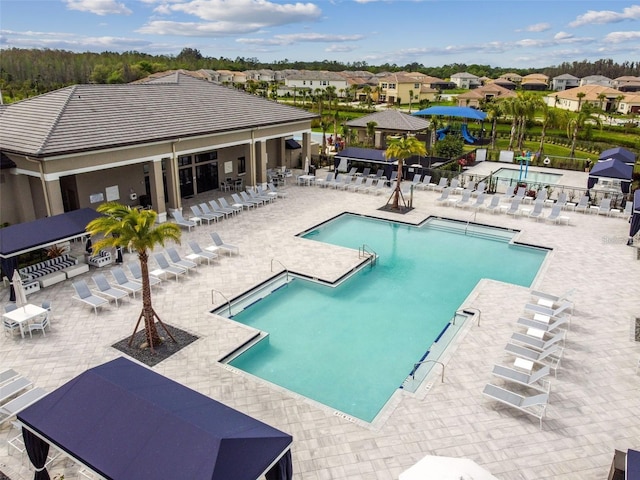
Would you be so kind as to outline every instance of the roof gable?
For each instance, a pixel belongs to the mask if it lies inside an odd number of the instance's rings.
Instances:
[[[430,126],[428,121],[393,109],[389,109],[371,114],[363,117],[346,122],[348,126],[353,127],[366,128],[368,122],[376,122],[376,129],[414,132],[427,129]]]

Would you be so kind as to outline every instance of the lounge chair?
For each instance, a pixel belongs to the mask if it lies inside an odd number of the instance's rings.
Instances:
[[[218,258],[218,254],[210,251],[203,250],[200,246],[196,241],[190,240],[188,243],[194,254],[201,258],[206,259],[210,266],[211,261]]]
[[[319,187],[324,188],[326,187],[333,181],[334,177],[334,173],[328,173],[325,179],[321,178],[317,179],[315,183]]]
[[[471,205],[471,194],[472,190],[466,189],[463,192],[462,197],[458,200],[453,203],[454,207],[458,207],[465,208],[470,205]]]
[[[239,254],[239,247],[231,244],[225,243],[220,237],[218,233],[214,232],[210,232],[210,235],[213,241],[215,246],[219,249],[228,252],[230,256],[232,253]]]
[[[110,302],[106,299],[93,294],[84,280],[79,280],[72,283],[77,295],[72,297],[73,298],[81,301],[89,305],[94,308],[94,312],[97,316],[97,307],[100,307],[109,303]]]
[[[221,213],[227,215],[227,219],[229,215],[234,215],[238,213],[238,210],[242,211],[242,208],[236,209],[229,207],[224,207],[217,203],[215,199],[211,199],[210,201],[209,199],[209,204],[212,210],[215,212]]]
[[[127,266],[135,281],[142,283],[143,281],[141,268],[138,263],[129,263]],[[150,274],[148,277],[150,287],[151,287],[161,284],[161,278]]]
[[[562,207],[561,205],[556,203],[553,206],[550,212],[546,217],[541,217],[548,221],[558,223],[565,221],[569,225],[569,217],[561,215]]]
[[[365,167],[367,168],[364,168],[361,176],[364,178],[366,178],[370,175],[371,169],[370,167]]]
[[[197,268],[197,263],[191,260],[187,259],[182,259],[179,254],[177,250],[173,247],[167,247],[165,250],[169,257],[169,260],[172,265],[180,267],[186,269],[188,272]]]
[[[469,178],[466,183],[466,184],[464,188],[473,191],[475,190],[476,182],[470,178]]]
[[[512,199],[511,206],[507,209],[506,214],[510,215],[514,215],[514,217],[518,214],[520,207],[521,199],[516,196]]]
[[[246,191],[251,199],[258,200],[262,200],[266,203],[272,203],[275,199],[274,195],[263,194],[259,187],[250,187],[246,189]]]
[[[544,203],[538,202],[537,199],[533,209],[533,210],[529,212],[528,217],[531,218],[535,218],[537,222],[541,217],[543,220],[542,212],[543,214]]]
[[[286,198],[288,195],[288,193],[281,190],[276,189],[275,185],[272,183],[268,183],[267,186],[270,192],[275,193],[278,197],[279,198]]]
[[[206,223],[209,224],[213,220],[217,222],[218,218],[217,216],[207,214],[203,211],[196,205],[191,205],[190,208],[195,217],[199,218],[208,222]]]
[[[189,232],[193,227],[197,226],[196,222],[188,220],[185,219],[182,214],[179,210],[173,210],[170,214],[174,219],[175,221],[179,226],[188,228]]]
[[[142,290],[142,286],[139,282],[129,280],[126,275],[124,271],[121,267],[114,267],[111,269],[111,273],[116,283],[117,287],[131,293],[135,299],[136,292],[140,292]]]
[[[437,200],[436,198],[436,203],[441,203],[446,204],[450,201],[449,197],[449,193],[450,191],[449,187],[445,187],[441,194],[441,195]]]
[[[472,196],[479,196],[480,194],[484,194],[486,191],[486,183],[485,181],[481,181],[472,192]]]
[[[188,269],[174,265],[170,265],[165,256],[161,253],[154,253],[153,255],[155,260],[159,267],[159,269],[154,271],[156,275],[175,275],[176,280],[178,280],[178,276],[186,273]]]
[[[609,198],[604,198],[606,199],[602,199],[600,205],[594,208],[592,206],[592,210],[596,210],[598,215],[605,215],[610,216],[611,214],[611,199]]]
[[[481,193],[476,197],[476,201],[470,205],[470,206],[478,211],[482,208],[484,207],[485,195],[485,193]]]
[[[531,290],[531,295],[538,305],[549,308],[554,309],[558,308],[566,302],[568,302],[571,304],[571,308],[570,313],[573,313],[573,302],[569,299],[574,293],[576,289],[570,289],[560,295],[555,295],[545,292],[537,290]]]
[[[548,333],[552,332],[558,328],[566,325],[568,328],[570,325],[570,316],[564,316],[562,317],[546,317],[550,320],[546,321],[539,319],[534,319],[523,317],[519,317],[516,324],[524,326],[530,329],[533,329]]]
[[[235,204],[229,204],[226,199],[227,198],[221,197],[218,199],[219,205],[220,203],[221,208],[234,210],[235,214],[239,213],[243,211],[243,205],[234,203]]]
[[[346,186],[345,190],[355,191],[360,187],[364,185],[364,181],[367,177],[360,176],[356,177],[355,181],[352,183]]]
[[[627,201],[623,210],[617,209],[613,209],[611,210],[611,214],[616,216],[617,217],[621,217],[625,219],[625,222],[629,220],[632,214],[633,210],[633,202],[631,201]]]
[[[31,389],[0,407],[0,426],[9,419],[13,417],[32,404],[44,397],[48,392],[42,388],[37,387]]]
[[[92,276],[92,279],[97,287],[100,294],[103,295],[109,299],[114,299],[116,306],[118,306],[118,300],[128,297],[128,292],[112,287],[105,276],[100,273]]]
[[[18,372],[12,369],[5,369],[7,370],[0,371],[0,385],[7,383],[7,382],[12,381],[21,376]]]
[[[579,204],[573,204],[571,208],[575,211],[582,211],[583,213],[587,212],[589,199],[588,195],[583,195],[580,199],[578,203]]]
[[[541,351],[524,346],[511,343],[508,343],[505,347],[506,352],[517,357],[542,365],[548,365],[554,372],[557,377],[557,369],[559,366],[563,352],[563,348],[556,343],[545,350],[541,350]]]
[[[247,202],[243,199],[241,199],[239,195],[236,193],[231,194],[231,195],[234,202],[234,207],[239,206],[240,206],[244,209],[248,210],[252,208],[257,208],[257,206],[255,202]]]
[[[378,180],[377,184],[376,185],[364,190],[365,193],[372,193],[376,195],[382,194],[383,193],[388,192],[388,187],[386,186],[386,182],[383,180]]]
[[[354,191],[361,192],[366,192],[370,187],[371,189],[374,185],[373,183],[376,179],[372,177],[368,177],[365,182],[354,189]]]
[[[250,197],[248,193],[245,191],[240,191],[239,194],[241,199],[246,203],[251,203],[255,205],[256,206],[262,206],[266,204],[266,200],[254,197]]]
[[[461,193],[465,189],[460,185],[460,181],[456,178],[452,178],[454,179],[451,179],[450,188],[452,193],[455,194]]]
[[[564,342],[566,337],[566,331],[562,331],[558,332],[547,340],[542,339],[534,337],[533,336],[517,332],[514,332],[511,337],[511,341],[517,342],[526,346],[540,350],[545,350],[547,349],[556,343],[560,342]]]
[[[352,178],[356,175],[357,171],[357,167],[351,167],[349,172],[346,175],[347,177]]]
[[[335,175],[333,180],[327,183],[326,185],[327,189],[329,187],[336,189],[343,183],[345,178],[348,175],[344,174],[339,174],[339,173]]]
[[[510,201],[512,200],[514,196],[515,186],[509,185],[511,186],[508,186],[505,193],[501,196],[501,200],[505,202]]]
[[[32,386],[32,381],[25,377],[19,376],[11,381],[5,384],[0,387],[0,405],[10,398],[15,396],[24,390]]]
[[[225,212],[212,210],[207,203],[203,202],[203,203],[199,204],[200,208],[205,215],[209,217],[213,217],[216,222],[222,219],[228,218],[230,212]]]
[[[494,213],[500,209],[500,205],[501,197],[494,195],[491,200],[491,201],[488,205],[483,207],[484,209],[493,213]]]
[[[415,175],[414,173],[413,179],[411,180],[411,184],[414,188],[418,188],[416,187],[421,184],[421,181],[422,175],[417,173]]]
[[[550,366],[544,366],[538,370],[529,374],[501,365],[494,365],[492,372],[493,375],[511,382],[526,386],[549,393],[550,385],[550,381],[543,379],[550,374]]]
[[[527,397],[503,388],[488,383],[483,390],[483,394],[493,399],[525,413],[539,419],[540,425],[540,429],[542,429],[542,422],[549,397],[549,393],[542,393],[532,396]]]
[[[527,303],[524,309],[526,312],[530,312],[534,314],[538,314],[543,315],[550,317],[554,317],[565,316],[569,315],[573,308],[572,302],[568,301],[562,301],[558,306],[554,308],[550,308],[543,305]]]
[[[433,187],[433,190],[440,192],[444,191],[445,188],[447,188],[448,181],[447,177],[441,177],[438,184]]]
[[[422,190],[426,190],[431,184],[431,175],[424,175],[424,176],[421,182],[415,186],[417,189]]]

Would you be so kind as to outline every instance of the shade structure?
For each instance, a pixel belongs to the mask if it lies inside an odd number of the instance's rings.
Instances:
[[[82,373],[21,412],[17,418],[28,430],[64,451],[106,479],[156,479],[163,478],[199,480],[256,480],[269,471],[271,479],[286,480],[291,478],[290,454],[291,436],[184,386],[134,362],[121,357]]]
[[[621,180],[622,193],[629,193],[633,171],[633,167],[613,158],[609,158],[609,159],[598,161],[595,166],[591,169],[588,179],[588,188],[592,189],[597,182],[599,178],[614,179]]]
[[[485,120],[488,114],[470,107],[438,106],[434,106],[413,113],[412,115],[423,116],[436,116],[455,117],[464,118],[481,121]]]
[[[599,156],[599,160],[605,160],[611,158],[619,160],[626,164],[633,165],[636,159],[636,155],[632,152],[624,148],[620,147],[616,147],[603,151]]]
[[[414,465],[400,474],[399,480],[497,480],[499,479],[470,459],[439,456],[427,456]]]
[[[29,302],[27,302],[25,290],[18,270],[16,269],[13,274],[12,279],[12,286],[14,290],[15,294],[15,302],[18,307],[23,307]]]
[[[0,257],[7,258],[75,238],[86,234],[86,225],[92,220],[101,215],[93,209],[89,208],[85,208],[61,214],[11,226],[0,229]]]
[[[630,230],[629,237],[633,237],[640,231],[640,190],[636,190],[634,193],[632,213],[630,220]],[[631,238],[630,239],[630,245],[631,243]]]

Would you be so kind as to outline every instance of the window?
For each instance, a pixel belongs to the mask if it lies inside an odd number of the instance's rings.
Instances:
[[[303,80],[302,84],[305,85],[306,85],[306,80]]]
[[[210,151],[212,152],[207,152],[199,154],[196,155],[196,163],[201,163],[209,161],[216,160],[217,158],[217,151]]]
[[[309,85],[313,85],[313,81],[311,81],[310,80]]]
[[[178,166],[183,166],[190,165],[192,162],[192,156],[190,155],[185,155],[183,156],[179,156],[178,159]]]
[[[414,89],[419,89],[421,84],[419,83],[415,83],[414,85]]]
[[[388,85],[386,82],[382,82],[384,83],[381,83],[381,88],[386,89]]]
[[[396,88],[396,84],[394,83],[390,83],[389,85],[389,89],[394,89]]]
[[[244,155],[243,157],[238,157],[238,174],[245,174],[246,172],[246,163]]]

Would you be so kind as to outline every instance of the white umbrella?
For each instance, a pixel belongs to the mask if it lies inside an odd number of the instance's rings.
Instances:
[[[436,456],[427,456],[414,465],[400,474],[399,480],[498,480],[496,477],[470,459]]]
[[[16,305],[19,307],[24,306],[28,303],[26,297],[26,295],[18,269],[15,269],[12,278],[12,282],[15,294],[16,301]]]
[[[309,158],[307,157],[305,157],[304,172],[306,174],[310,173],[309,172]]]

